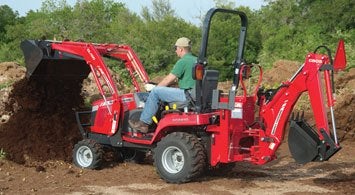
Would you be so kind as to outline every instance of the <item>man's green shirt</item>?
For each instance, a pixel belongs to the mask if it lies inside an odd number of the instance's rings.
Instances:
[[[177,61],[172,70],[171,73],[178,77],[178,81],[179,87],[182,89],[190,89],[194,87],[195,87],[195,80],[193,80],[192,75],[192,69],[198,58],[190,53],[186,53],[182,58]]]

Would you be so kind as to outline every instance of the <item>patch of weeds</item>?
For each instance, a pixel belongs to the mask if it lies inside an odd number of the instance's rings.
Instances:
[[[6,153],[3,149],[2,147],[0,150],[0,160],[3,159],[7,158],[6,157]]]
[[[0,90],[8,87],[12,85],[13,83],[13,81],[8,81],[10,82],[0,83]]]

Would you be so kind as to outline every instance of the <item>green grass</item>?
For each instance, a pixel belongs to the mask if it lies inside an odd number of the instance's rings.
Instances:
[[[0,152],[0,160],[3,159],[7,158],[6,157],[6,153],[1,147]]]
[[[15,82],[12,81],[7,81],[9,82],[1,83],[0,84],[0,90],[6,88],[10,86]]]

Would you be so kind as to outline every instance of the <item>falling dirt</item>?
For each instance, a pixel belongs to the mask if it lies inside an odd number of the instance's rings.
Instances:
[[[335,75],[337,100],[335,108],[335,115],[343,149],[327,162],[321,163],[314,162],[303,165],[298,164],[291,158],[285,140],[277,153],[278,159],[264,166],[258,166],[239,162],[232,171],[225,173],[207,173],[194,182],[178,185],[167,184],[159,178],[150,160],[142,164],[109,161],[102,170],[84,170],[74,167],[71,162],[72,149],[74,144],[81,139],[76,123],[74,114],[75,110],[84,110],[85,106],[84,96],[89,92],[82,90],[82,81],[75,80],[62,82],[47,80],[29,80],[24,77],[24,68],[14,63],[0,63],[0,87],[0,93],[1,97],[0,108],[1,121],[0,126],[0,156],[6,152],[6,159],[0,159],[0,194],[106,194],[272,194],[355,194],[355,153],[353,149],[355,138],[354,120],[355,96],[355,69]],[[285,61],[278,61],[273,69],[264,72],[264,86],[274,86],[288,79],[299,67],[300,63]],[[218,86],[228,85],[227,81]],[[83,85],[88,85],[86,80]]]
[[[5,111],[13,113],[9,121],[1,126],[0,136],[1,148],[8,152],[8,159],[18,163],[30,163],[33,161],[46,161],[52,159],[70,161],[71,152],[73,145],[80,139],[80,135],[77,129],[74,112],[79,106],[83,104],[83,100],[80,95],[81,87],[76,81],[61,83],[46,81],[41,81],[22,79],[14,84],[13,88],[5,107]]]

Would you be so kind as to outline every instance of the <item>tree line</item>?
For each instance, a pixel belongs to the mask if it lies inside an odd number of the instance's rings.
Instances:
[[[35,11],[31,10],[24,16],[19,16],[18,12],[5,5],[0,5],[0,62],[7,61],[16,61],[23,65],[23,57],[19,47],[21,41],[25,39],[76,40],[83,40],[87,42],[128,44],[135,50],[150,75],[159,74],[164,74],[170,69],[177,59],[172,47],[176,39],[182,36],[189,37],[193,43],[193,53],[198,54],[200,46],[203,15],[197,15],[201,20],[200,25],[193,24],[177,16],[176,11],[171,6],[169,0],[152,0],[152,7],[144,7],[139,15],[128,9],[125,4],[111,0],[78,0],[72,7],[64,0],[44,0],[40,9]],[[348,67],[355,67],[355,16],[352,12],[355,8],[355,2],[350,0],[267,0],[265,6],[258,10],[251,10],[250,8],[241,6],[237,7],[233,2],[226,0],[215,0],[215,7],[237,10],[245,12],[249,21],[244,59],[249,63],[256,63],[269,68],[275,60],[284,59],[298,61],[302,63],[307,52],[313,51],[318,45],[328,45],[334,53],[339,39],[344,39],[347,53]],[[221,79],[230,79],[233,61],[235,57],[239,37],[240,21],[239,17],[221,14],[215,16],[212,21],[208,49],[208,61],[209,65],[221,71]],[[122,71],[124,67],[107,62],[117,71]]]

